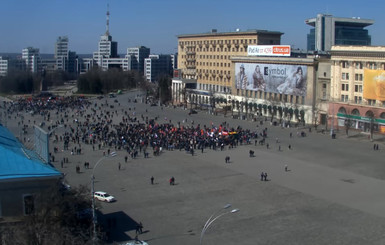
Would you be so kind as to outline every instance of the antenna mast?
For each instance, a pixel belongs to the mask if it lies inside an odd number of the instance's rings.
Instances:
[[[106,19],[106,35],[109,36],[109,14],[110,16],[109,9],[109,4],[107,4],[107,8]]]

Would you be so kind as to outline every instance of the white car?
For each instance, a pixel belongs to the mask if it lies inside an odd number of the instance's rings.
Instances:
[[[94,198],[100,201],[111,202],[115,201],[115,198],[107,193],[102,191],[96,191],[98,192],[94,192]]]

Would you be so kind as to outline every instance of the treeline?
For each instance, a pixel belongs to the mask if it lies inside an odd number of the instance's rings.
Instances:
[[[7,94],[31,94],[39,91],[42,84],[46,87],[56,86],[63,85],[67,81],[75,79],[74,75],[69,74],[63,71],[56,71],[48,73],[33,73],[26,71],[12,70],[8,72],[7,76],[0,77],[0,92]]]
[[[39,88],[40,81],[41,77],[31,74],[33,73],[22,71],[19,71],[15,72],[9,72],[7,76],[1,77],[0,78],[0,91],[1,93],[12,94],[29,93],[33,93],[34,91],[35,90]]]
[[[106,71],[102,71],[99,69],[93,69],[86,73],[79,76],[77,84],[79,93],[86,93],[99,94],[108,93],[115,90],[122,89],[130,89],[138,87],[145,88],[146,82],[144,78],[136,71],[122,71],[118,69],[113,68]]]

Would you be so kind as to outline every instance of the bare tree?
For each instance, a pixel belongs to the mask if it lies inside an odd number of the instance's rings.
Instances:
[[[79,216],[84,211],[91,207],[89,194],[89,190],[86,187],[82,186],[77,189],[65,191],[61,191],[56,187],[42,193],[36,196],[36,207],[30,215],[23,217],[21,223],[9,223],[0,227],[0,240],[6,244],[31,244],[36,245],[61,244],[86,244],[91,238],[90,229],[92,222],[91,216],[85,218]]]

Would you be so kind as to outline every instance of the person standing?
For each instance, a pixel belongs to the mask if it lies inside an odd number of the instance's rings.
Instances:
[[[152,175],[151,179],[151,183],[153,186],[154,182],[154,177]]]
[[[288,165],[286,163],[285,165],[284,169],[285,167],[285,172],[289,171],[288,170]]]
[[[261,176],[260,174],[261,178],[261,181],[265,180],[264,179],[264,172],[261,172]]]
[[[118,166],[118,170],[122,169],[121,168],[121,163],[119,161]]]
[[[267,175],[268,177],[267,172],[265,172],[264,175],[263,179],[264,177],[264,181],[267,181]]]

